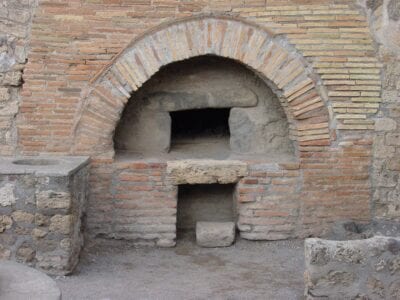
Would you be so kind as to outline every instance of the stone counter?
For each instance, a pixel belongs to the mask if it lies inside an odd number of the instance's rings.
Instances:
[[[81,230],[82,219],[84,215],[87,192],[88,157],[27,157],[23,158],[0,158],[0,259],[6,259],[18,261],[42,270],[50,274],[64,275],[72,272],[78,261],[80,251],[83,244],[83,236]]]

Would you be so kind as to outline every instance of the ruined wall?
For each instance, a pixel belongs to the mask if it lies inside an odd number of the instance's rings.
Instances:
[[[369,25],[375,41],[377,50],[377,56],[383,64],[382,81],[382,102],[380,111],[376,116],[374,147],[374,158],[372,180],[374,192],[373,199],[373,205],[375,217],[379,219],[390,220],[400,220],[400,178],[399,174],[400,170],[400,0],[382,0],[380,1],[360,1],[362,6],[365,10],[369,21]]]
[[[33,17],[34,10],[37,4],[37,0],[22,0],[18,1],[8,0],[2,0],[0,3],[0,155],[13,155],[17,144],[16,115],[18,113],[20,101],[20,94],[22,86],[22,74],[27,60],[30,28]]]
[[[399,299],[400,295],[400,239],[381,236],[377,236],[369,239],[346,241],[331,241],[320,239],[306,239],[305,246],[305,259],[306,267],[305,278],[306,288],[305,293],[307,299]]]
[[[189,16],[213,13],[248,20],[276,34],[284,45],[304,58],[317,75],[318,84],[326,87],[323,97],[332,122],[319,128],[305,127],[297,137],[301,150],[310,149],[300,154],[299,171],[303,180],[302,199],[304,233],[313,232],[312,228],[322,228],[321,222],[334,222],[333,216],[350,217],[357,213],[361,220],[370,220],[369,203],[375,216],[388,219],[399,218],[399,136],[399,102],[398,1],[291,0],[163,1],[100,0],[96,1],[81,0],[77,1],[42,1],[33,22],[28,66],[25,70],[23,98],[18,117],[18,151],[34,155],[45,152],[71,155],[74,142],[90,143],[90,138],[77,139],[75,130],[91,81],[122,50],[136,37],[162,24]],[[104,226],[113,208],[110,186],[112,181],[109,154],[104,152],[105,160],[99,154],[93,162],[89,225],[93,229]],[[0,102],[9,104],[0,110],[0,154],[13,154],[17,141],[15,118],[20,89],[7,83],[7,89],[0,87]],[[1,31],[22,37],[15,43],[24,47],[7,46],[7,55],[0,54],[0,63],[24,49],[27,40],[20,32],[28,32],[30,17],[13,23],[8,18],[21,18],[10,12],[17,2],[29,16],[35,1],[2,1],[1,13],[6,12],[9,17],[0,19]],[[93,122],[88,131],[107,122],[99,118],[104,110],[105,105],[92,110],[87,118]],[[316,106],[309,98],[301,101],[297,109],[306,114]],[[7,76],[0,77],[2,82],[19,75],[10,71]],[[14,65],[14,69],[22,68],[23,58]],[[383,65],[383,94],[381,78],[381,61]],[[330,143],[332,147],[328,151],[326,146]],[[382,109],[378,111],[382,99]]]

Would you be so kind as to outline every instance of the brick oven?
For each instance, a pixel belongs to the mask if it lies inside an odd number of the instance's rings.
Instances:
[[[252,163],[257,165],[266,164],[265,168],[276,169],[277,163],[298,164],[293,143],[289,135],[289,125],[284,110],[275,94],[261,78],[244,66],[232,60],[222,59],[216,56],[203,56],[168,65],[163,68],[132,96],[122,114],[114,136],[115,161],[157,163],[166,165],[167,172],[159,184],[152,182],[152,177],[144,174],[140,171],[128,170],[130,175],[116,178],[114,188],[119,205],[124,209],[147,210],[151,198],[161,200],[153,207],[160,209],[154,217],[154,221],[165,222],[157,225],[160,231],[170,225],[170,232],[165,235],[174,238],[175,224],[177,229],[194,229],[197,221],[239,221],[242,236],[253,237],[255,231],[271,224],[253,224],[251,220],[251,206],[245,207],[238,203],[251,202],[251,198],[265,197],[269,187],[258,187],[255,180],[240,181],[249,175],[248,166]],[[121,231],[112,233],[125,237],[138,232],[129,232],[138,225],[134,217],[121,226]],[[164,186],[162,191],[169,191],[170,203],[165,202],[158,194],[158,185]],[[287,230],[274,225],[270,227],[276,236],[282,236]],[[292,179],[287,182],[289,189],[297,189],[297,181]],[[288,217],[281,208],[277,208],[277,217]],[[296,208],[293,204],[289,209],[295,212]],[[141,216],[143,220],[151,220],[146,216]],[[263,184],[271,184],[264,180]],[[121,185],[121,179],[126,181]],[[156,228],[156,224],[150,224]]]
[[[351,129],[360,129],[362,125],[347,121],[342,124],[332,118],[332,105],[328,101],[329,96],[341,97],[347,95],[347,91],[330,91],[304,57],[279,36],[253,23],[229,17],[203,16],[189,18],[162,26],[137,38],[106,67],[93,81],[76,116],[72,153],[90,155],[93,159],[88,219],[88,229],[92,236],[120,239],[161,246],[173,246],[176,242],[177,227],[189,227],[199,218],[214,220],[229,218],[235,221],[240,234],[244,238],[254,240],[277,240],[323,234],[335,220],[344,219],[368,221],[370,217],[368,172],[371,142],[368,136],[354,135]],[[208,202],[200,200],[213,191],[218,200],[199,216],[194,212],[203,210],[197,206]],[[190,193],[196,194],[191,204],[183,199]],[[225,207],[229,212],[217,212]],[[337,129],[344,129],[339,135]],[[229,205],[223,203],[226,198]]]
[[[88,239],[122,239],[135,243],[170,247],[176,244],[178,230],[192,229],[196,221],[234,221],[241,237],[250,240],[272,240],[319,236],[328,231],[335,221],[349,219],[358,222],[369,222],[379,209],[386,210],[372,199],[371,177],[374,119],[381,97],[380,64],[376,56],[365,17],[351,3],[327,0],[317,4],[304,1],[243,1],[200,1],[138,1],[80,1],[39,3],[32,26],[30,55],[24,71],[24,82],[18,114],[15,121],[16,151],[22,155],[90,156],[89,198],[86,207],[85,232]]]

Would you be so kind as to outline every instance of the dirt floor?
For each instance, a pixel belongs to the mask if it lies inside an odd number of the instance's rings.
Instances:
[[[74,299],[94,299],[99,300],[114,299],[226,299],[301,299],[303,294],[303,273],[304,269],[303,240],[268,242],[255,242],[243,240],[238,240],[234,246],[227,248],[210,249],[198,247],[192,240],[186,239],[178,243],[177,247],[168,249],[146,248],[134,248],[121,244],[114,243],[107,246],[96,246],[86,250],[79,266],[74,274],[70,276],[57,278],[57,282],[62,291],[63,300]]]

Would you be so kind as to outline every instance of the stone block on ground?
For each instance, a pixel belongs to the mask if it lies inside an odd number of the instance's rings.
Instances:
[[[400,299],[400,239],[393,237],[376,236],[369,239],[338,241],[326,240],[313,238],[305,240],[305,275],[306,293],[307,299]]]
[[[232,245],[235,239],[235,222],[196,222],[196,240],[198,245],[204,247],[226,247]]]

